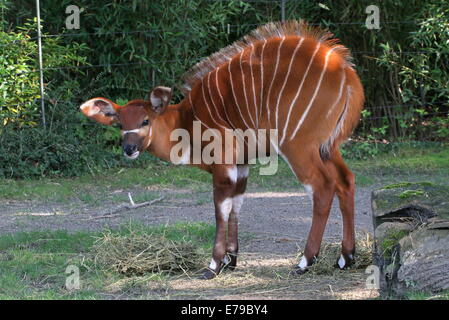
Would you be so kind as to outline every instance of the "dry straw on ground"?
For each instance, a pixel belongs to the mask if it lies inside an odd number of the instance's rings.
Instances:
[[[319,256],[317,262],[311,266],[306,274],[310,276],[319,275],[332,275],[339,272],[345,272],[347,271],[342,271],[335,267],[341,252],[341,243],[335,242],[326,242],[322,244]],[[366,235],[359,237],[356,242],[356,249],[355,262],[348,268],[351,270],[357,270],[364,269],[373,263],[373,238],[367,233]],[[302,252],[298,255],[302,257]]]
[[[175,241],[168,239],[165,234],[149,234],[139,233],[131,231],[130,234],[123,235],[111,233],[105,233],[98,239],[94,245],[93,250],[95,262],[103,268],[111,269],[128,276],[132,276],[141,275],[149,273],[159,273],[171,275],[195,271],[201,267],[205,253],[193,243],[188,241]]]

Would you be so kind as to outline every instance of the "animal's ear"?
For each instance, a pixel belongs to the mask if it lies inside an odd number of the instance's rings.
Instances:
[[[170,101],[172,96],[172,89],[167,87],[159,86],[153,89],[150,94],[150,98],[151,106],[152,109],[155,113],[160,114],[164,112]]]
[[[87,101],[80,106],[80,110],[82,111],[85,116],[102,124],[111,125],[118,122],[117,110],[121,107],[109,100],[104,98],[94,98]]]

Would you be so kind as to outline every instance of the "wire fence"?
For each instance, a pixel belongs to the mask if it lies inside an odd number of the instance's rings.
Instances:
[[[139,35],[143,34],[149,37],[156,37],[164,33],[163,29],[154,28],[153,29],[118,31],[104,32],[105,31],[83,32],[65,32],[54,34],[44,34],[28,38],[26,41],[38,41],[45,38],[66,38],[91,37],[95,39],[102,37],[135,35]],[[160,60],[156,61],[144,61],[116,63],[92,64],[51,67],[44,67],[20,73],[24,75],[31,73],[41,73],[45,71],[52,70],[92,69],[101,68],[112,70],[116,68],[131,68],[155,64],[155,62],[162,64],[177,62],[179,60]],[[240,33],[241,30],[258,27],[261,24],[224,24],[216,26],[228,33],[235,32]],[[285,0],[242,0],[243,2],[254,3],[277,3],[280,9],[279,18],[285,20]],[[390,105],[371,106],[369,110],[396,110],[402,108],[414,108],[418,106],[412,104],[394,104]],[[323,25],[327,27],[335,25],[354,25],[365,26],[366,22],[362,21],[347,22],[343,21],[325,21],[322,23],[309,23],[312,25]],[[372,59],[384,53],[385,52],[367,51],[353,51],[352,55],[359,59]],[[77,104],[81,101],[70,101],[58,100],[53,97],[41,97],[42,105],[42,117],[45,117],[45,102],[56,101],[63,103]],[[417,24],[419,21],[381,21],[381,25],[398,25]],[[390,52],[399,55],[409,55],[426,54],[425,51],[392,51]],[[419,113],[418,111],[417,116],[433,116],[447,114],[447,112],[429,112]],[[385,116],[363,117],[362,121],[385,119]],[[20,45],[22,41],[11,41],[8,45]],[[398,119],[404,116],[397,116],[391,115],[388,119]],[[141,90],[137,88],[117,88],[114,89]],[[2,105],[0,108],[16,107],[10,105]],[[153,79],[155,70],[151,70]],[[41,89],[43,91],[43,84],[41,82]],[[211,1],[221,1],[219,0],[208,0]],[[196,59],[201,61],[201,58]],[[41,75],[41,81],[43,76]]]

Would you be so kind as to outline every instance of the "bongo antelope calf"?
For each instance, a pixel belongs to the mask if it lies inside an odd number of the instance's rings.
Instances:
[[[209,172],[213,175],[213,197],[215,206],[216,234],[211,263],[202,276],[206,279],[214,278],[225,267],[233,270],[237,264],[238,242],[238,217],[247,183],[251,156],[234,145],[230,148],[234,162],[194,163],[194,141],[193,134],[195,122],[200,123],[202,130],[213,129],[214,135],[224,135],[227,130],[275,130],[277,134],[276,142],[268,136],[254,134],[253,139],[264,140],[263,144],[276,144],[275,152],[287,162],[293,172],[309,193],[313,203],[313,220],[303,255],[296,268],[297,273],[303,273],[315,260],[318,254],[334,194],[338,195],[343,221],[343,236],[341,254],[336,265],[343,270],[354,260],[355,246],[354,215],[354,175],[345,164],[339,151],[339,145],[349,136],[359,120],[364,101],[363,87],[351,63],[349,51],[332,38],[332,34],[310,27],[304,22],[291,21],[284,23],[270,23],[260,27],[239,41],[219,51],[196,65],[184,76],[182,88],[185,98],[177,104],[169,105],[172,93],[171,88],[157,87],[151,91],[149,100],[132,100],[122,107],[105,98],[94,98],[81,105],[82,112],[88,117],[105,125],[120,124],[123,138],[123,150],[126,157],[134,159],[143,151],[148,151],[159,158],[170,161],[172,149],[179,143],[171,138],[171,133],[180,128],[191,135],[177,163],[191,164]],[[243,156],[244,162],[236,163],[235,158]],[[207,144],[201,143],[200,148],[205,149]],[[249,135],[243,141],[247,143]]]

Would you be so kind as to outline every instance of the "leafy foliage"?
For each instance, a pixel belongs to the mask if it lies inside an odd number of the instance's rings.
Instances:
[[[77,105],[90,97],[103,96],[118,101],[146,97],[149,90],[156,85],[175,86],[183,73],[201,59],[239,38],[260,24],[280,19],[280,1],[196,0],[165,0],[151,1],[119,0],[77,1],[76,5],[83,9],[80,16],[80,30],[67,30],[65,24],[65,7],[74,4],[71,0],[47,0],[41,3],[41,12],[43,17],[45,84],[50,129],[46,131],[37,126],[40,118],[37,64],[36,25],[30,19],[35,16],[35,3],[25,0],[0,0],[0,49],[0,74],[2,81],[0,88],[0,120],[4,128],[0,127],[0,175],[11,177],[54,175],[72,175],[119,164],[119,137],[116,129],[94,125],[77,115]],[[342,0],[302,1],[286,0],[286,19],[303,19],[330,29],[353,53],[356,67],[366,90],[366,106],[355,140],[363,143],[349,145],[343,150],[348,157],[363,158],[379,155],[390,140],[447,140],[449,135],[448,107],[449,73],[447,64],[449,49],[449,5],[439,0],[422,1],[410,0],[405,7],[401,0],[367,1]],[[381,13],[380,30],[369,30],[365,27],[366,7],[373,4],[378,5]],[[175,102],[181,98],[179,92],[175,91]],[[13,153],[17,150],[23,150],[19,158]]]
[[[2,83],[0,87],[0,123],[6,124],[13,123],[17,126],[28,125],[34,125],[39,121],[40,113],[37,100],[41,99],[39,87],[39,72],[37,43],[32,40],[32,34],[37,27],[36,20],[27,22],[15,32],[0,32],[0,45],[2,52],[0,59],[0,77],[2,77]],[[52,69],[69,64],[85,63],[86,58],[79,55],[88,48],[83,44],[77,44],[61,45],[57,36],[43,40],[43,55],[45,59],[45,66],[44,75],[46,86],[46,90],[50,91],[54,99],[59,96],[64,99],[72,98],[71,88],[79,86],[78,82],[70,79],[63,71]],[[80,75],[81,71],[76,71],[71,75]]]
[[[410,54],[405,54],[401,43],[385,43],[381,45],[383,52],[378,60],[380,65],[386,69],[394,80],[394,89],[392,89],[392,98],[395,104],[410,104],[417,107],[402,110],[400,116],[393,120],[393,125],[396,125],[400,135],[421,139],[447,139],[449,135],[449,120],[448,116],[449,104],[449,70],[447,63],[449,56],[449,3],[438,1],[428,1],[419,13],[412,15],[418,20],[417,29],[411,32],[408,38]]]

